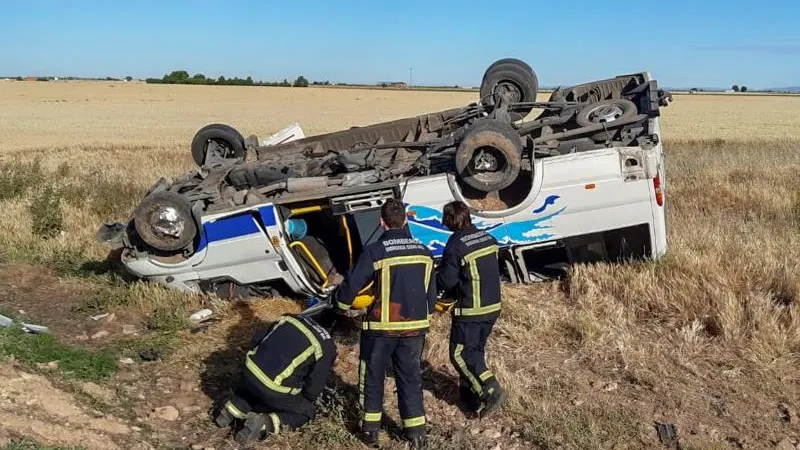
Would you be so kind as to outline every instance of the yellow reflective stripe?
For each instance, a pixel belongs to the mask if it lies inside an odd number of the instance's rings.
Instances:
[[[432,261],[429,261],[425,263],[425,288],[427,293],[427,289],[428,291],[431,276],[433,268],[433,264]]]
[[[481,249],[477,250],[470,253],[465,256],[462,261],[462,265],[469,265],[471,279],[473,302],[472,309],[480,309],[482,301],[480,287],[480,274],[477,265],[477,259],[498,252],[499,250],[497,245],[492,245]],[[472,314],[462,314],[465,315],[470,315],[483,314],[481,313],[476,313]]]
[[[229,413],[233,416],[238,419],[243,419],[247,416],[230,401],[228,401],[225,405],[225,407]]]
[[[362,330],[383,330],[387,331],[400,330],[414,330],[429,327],[430,324],[428,319],[421,320],[400,322],[362,322]]]
[[[481,381],[485,381],[493,377],[494,376],[492,372],[488,370],[485,370],[479,377],[479,378]]]
[[[296,319],[292,317],[286,317],[287,322],[292,324],[307,337],[314,350],[314,354],[316,359],[318,360],[322,358],[322,350],[321,346],[316,337],[313,333],[307,326]]]
[[[419,426],[425,425],[426,421],[425,416],[414,417],[416,418],[404,419],[403,422],[403,427],[406,428],[418,427]]]
[[[454,359],[459,367],[466,376],[471,384],[475,393],[479,395],[482,391],[481,384],[469,370],[466,363],[461,355],[463,348],[463,344],[457,344],[455,350],[454,355]]]
[[[490,313],[498,311],[502,308],[500,303],[495,303],[495,304],[483,307],[477,308],[458,308],[453,311],[456,316],[470,316],[481,315]]]
[[[362,410],[364,409],[365,399],[365,385],[366,367],[366,363],[364,360],[360,360],[359,367],[359,404]]]
[[[337,307],[340,309],[344,310],[348,310],[350,309],[351,305],[345,304],[337,301]]]
[[[373,286],[374,282],[374,279],[373,279],[363,288],[359,291],[358,290],[358,294],[362,294],[364,293]]]
[[[271,418],[273,427],[273,433],[275,434],[279,434],[281,424],[279,416],[275,413],[270,413],[269,416]]]
[[[411,264],[426,264],[432,262],[431,258],[427,256],[423,255],[411,255],[407,256],[400,256],[387,258],[374,262],[374,269],[379,270],[385,267],[398,265]]]
[[[470,253],[465,256],[462,261],[462,266],[470,261],[473,261],[477,259],[499,251],[498,245],[492,245],[481,249],[477,250]]]
[[[382,414],[381,412],[374,413],[372,412],[365,412],[363,420],[366,422],[377,422],[381,420]]]
[[[274,391],[281,393],[287,393],[293,395],[298,394],[301,390],[298,388],[292,388],[279,385],[272,380],[252,361],[251,356],[255,354],[255,350],[252,350],[247,353],[246,360],[246,368],[266,387]]]
[[[481,307],[480,276],[478,269],[477,264],[475,260],[469,260],[470,271],[472,280],[472,286],[473,308],[478,309]]]
[[[298,367],[310,357],[314,351],[314,348],[311,346],[304,351],[292,360],[292,362],[279,374],[275,377],[274,382],[279,385],[295,371],[297,367]]]
[[[390,292],[391,294],[390,284],[391,280],[390,275],[390,268],[398,265],[421,264],[425,265],[425,289],[428,289],[429,284],[432,271],[433,261],[430,257],[422,255],[410,255],[408,256],[400,256],[387,258],[374,262],[374,270],[381,270],[381,323],[387,324],[390,323]]]
[[[388,267],[383,268],[381,274],[381,322],[389,322],[390,316],[390,270],[390,266],[386,266]]]

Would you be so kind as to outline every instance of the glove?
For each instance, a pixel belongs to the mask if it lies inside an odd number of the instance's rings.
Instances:
[[[435,303],[435,310],[440,313],[450,311],[453,307],[455,305],[455,301],[445,300],[446,301],[437,300]]]

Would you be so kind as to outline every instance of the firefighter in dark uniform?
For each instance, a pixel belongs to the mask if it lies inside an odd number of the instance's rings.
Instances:
[[[433,311],[436,295],[436,287],[433,278],[433,260],[430,251],[405,230],[406,216],[404,204],[391,198],[381,207],[381,223],[385,231],[377,242],[367,245],[348,275],[332,296],[332,303],[343,313],[349,310],[360,291],[371,284],[375,299],[366,309],[361,321],[359,381],[359,400],[362,417],[361,428],[366,443],[376,446],[383,411],[384,383],[387,367],[391,361],[396,375],[399,409],[405,434],[412,449],[423,449],[426,445],[426,417],[423,402],[421,359],[425,336],[429,329],[429,318]]]
[[[468,206],[464,202],[454,201],[444,206],[443,213],[443,224],[453,232],[446,245],[436,272],[437,290],[452,293],[453,301],[438,300],[436,306],[437,311],[451,310],[452,318],[449,349],[451,362],[459,374],[459,389],[462,402],[467,408],[477,412],[483,417],[502,405],[507,395],[485,363],[485,345],[501,310],[501,298],[499,264],[497,255],[498,244],[495,238],[486,232],[478,229],[472,224]]]
[[[253,337],[252,348],[246,355],[241,380],[234,390],[233,395],[221,408],[214,419],[218,426],[243,425],[235,434],[235,440],[243,444],[278,433],[284,427],[294,429],[313,419],[315,415],[313,403],[324,388],[337,355],[337,350],[328,330],[309,317],[285,313],[273,324]]]

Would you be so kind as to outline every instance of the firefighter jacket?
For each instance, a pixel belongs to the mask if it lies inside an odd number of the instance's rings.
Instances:
[[[497,319],[501,308],[501,296],[497,241],[493,236],[472,226],[453,233],[447,242],[437,269],[436,281],[439,289],[446,291],[455,290],[455,303],[452,310],[453,320],[466,321],[477,321]]]
[[[371,284],[375,299],[367,308],[362,321],[362,329],[365,333],[377,335],[389,335],[412,336],[425,334],[429,328],[429,318],[433,311],[436,295],[436,286],[433,278],[433,259],[430,251],[402,229],[392,229],[384,232],[378,241],[367,245],[343,283],[339,285],[333,299],[338,309],[344,311],[348,310],[358,292]]]
[[[312,402],[321,392],[325,385],[333,363],[337,355],[337,350],[329,333],[312,319],[292,314],[285,314],[260,336],[256,337],[257,341],[253,349],[247,353],[245,364],[247,374],[255,379],[268,390],[281,394],[297,395],[301,394]]]

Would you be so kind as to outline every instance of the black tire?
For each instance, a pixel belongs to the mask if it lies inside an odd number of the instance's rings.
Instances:
[[[160,191],[146,196],[133,213],[134,225],[139,237],[148,245],[158,250],[172,252],[180,250],[188,246],[194,239],[197,233],[197,227],[191,212],[191,206],[187,200],[179,194],[169,191]],[[155,224],[158,220],[157,214],[165,207],[173,208],[177,213],[178,217],[183,220],[183,227],[178,236],[163,233],[155,228]]]
[[[490,192],[504,189],[513,183],[519,174],[521,165],[522,141],[518,133],[510,124],[489,119],[485,119],[477,122],[467,130],[466,136],[459,144],[455,159],[457,174],[463,182],[473,188],[483,192]],[[477,152],[486,152],[495,163],[495,170],[487,171],[480,171],[475,168],[474,159]]]
[[[514,102],[536,102],[538,92],[538,79],[536,73],[527,63],[515,58],[507,58],[498,60],[488,67],[483,77],[480,90],[481,103],[486,107],[491,107],[496,104],[493,92],[499,88],[510,90]],[[531,112],[532,108],[524,108],[511,113],[511,120],[515,122],[524,118]]]
[[[209,124],[198,130],[193,139],[191,145],[191,150],[192,156],[197,165],[202,167],[205,163],[208,145],[211,141],[215,141],[225,148],[225,157],[235,159],[240,158],[244,158],[245,152],[244,138],[239,132],[232,127],[224,124]]]
[[[597,102],[591,103],[581,108],[576,115],[576,122],[582,126],[592,126],[603,122],[612,123],[613,121],[625,119],[635,116],[638,112],[636,105],[632,102],[625,99],[610,99]]]

